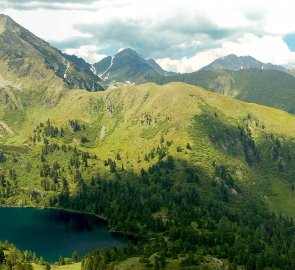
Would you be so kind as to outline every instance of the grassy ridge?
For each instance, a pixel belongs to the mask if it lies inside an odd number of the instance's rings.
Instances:
[[[33,167],[19,179],[24,185],[35,186],[39,178],[37,167],[39,163],[37,154],[40,150],[40,146],[30,144],[31,153],[24,153],[28,148],[22,148],[21,144],[28,143],[28,139],[38,123],[51,119],[52,123],[58,127],[63,127],[67,131],[65,138],[54,140],[58,143],[66,143],[79,148],[99,157],[98,162],[94,162],[89,170],[94,172],[97,165],[102,174],[108,175],[102,160],[113,158],[119,153],[121,158],[117,166],[123,166],[128,170],[133,170],[138,173],[141,168],[147,169],[151,164],[143,159],[148,152],[159,143],[160,138],[163,134],[167,141],[173,141],[173,146],[169,151],[177,159],[184,160],[200,168],[208,175],[213,175],[212,161],[232,167],[237,180],[249,187],[256,186],[261,194],[273,209],[295,216],[295,210],[291,207],[293,203],[291,186],[293,182],[292,173],[294,166],[293,160],[295,125],[294,117],[284,112],[253,104],[244,103],[191,86],[180,83],[173,83],[160,87],[154,84],[148,84],[137,86],[131,86],[102,93],[91,93],[77,90],[68,92],[54,109],[42,108],[32,109],[27,113],[28,117],[21,129],[14,128],[14,135],[7,136],[3,143],[10,146],[1,146],[4,152],[7,148],[13,149],[11,144],[19,144],[19,153],[26,156],[19,158],[24,162],[23,166]],[[261,158],[250,165],[245,158],[246,154],[251,159],[251,149],[244,151],[239,128],[245,129],[247,125],[251,132],[251,137]],[[276,137],[281,143],[281,153],[285,147],[290,153],[291,158],[280,154],[275,161],[272,156],[272,149]],[[85,130],[74,133],[70,131],[68,119],[76,119],[85,126]],[[59,155],[58,160],[65,166],[68,161],[69,155]],[[176,148],[186,149],[187,142],[191,144],[194,151],[185,151],[178,152]],[[284,201],[287,196],[289,208],[274,202]],[[5,164],[6,169],[10,167],[21,173],[12,162],[11,165]],[[81,144],[81,137],[86,137],[88,142]],[[57,158],[53,155],[49,157],[52,162]],[[283,166],[281,172],[278,167],[280,162]]]
[[[97,213],[110,217],[110,222],[117,230],[121,229],[154,238],[153,226],[156,226],[165,239],[165,232],[161,231],[162,223],[177,217],[181,213],[191,229],[195,230],[202,235],[210,234],[211,229],[200,227],[208,223],[201,218],[190,222],[188,217],[192,207],[183,212],[170,206],[173,199],[181,209],[185,203],[181,199],[200,202],[200,207],[224,201],[227,212],[240,213],[243,208],[247,216],[256,211],[264,213],[264,202],[271,210],[295,217],[293,189],[294,191],[295,147],[294,143],[295,117],[282,111],[258,105],[245,103],[183,83],[174,83],[163,86],[148,84],[128,87],[97,93],[75,90],[66,93],[55,108],[44,106],[35,106],[26,111],[27,117],[20,128],[16,125],[11,126],[13,133],[3,136],[0,154],[0,164],[2,184],[1,189],[1,204],[41,206],[55,206],[60,205],[74,209]],[[138,262],[143,258],[137,257],[117,262],[113,266],[117,269],[127,269],[131,267],[145,268],[145,263]],[[167,257],[167,266],[178,267],[181,260]],[[126,209],[120,209],[121,199],[127,205]],[[92,198],[101,198],[100,203],[94,204]],[[158,251],[151,250],[147,254],[151,256]],[[222,226],[221,220],[215,226]],[[122,214],[124,218],[117,220]],[[117,191],[115,197],[113,189]]]
[[[173,82],[182,82],[202,87],[211,91],[234,97],[242,101],[251,102],[285,110],[293,113],[294,109],[295,95],[294,96],[295,82],[295,78],[292,76],[284,72],[275,70],[253,69],[244,69],[239,71],[225,70],[202,70],[197,72],[165,77],[156,77],[151,80],[157,83],[162,84]]]

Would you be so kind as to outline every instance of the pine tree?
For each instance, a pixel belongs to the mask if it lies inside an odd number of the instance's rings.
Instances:
[[[77,262],[78,260],[78,255],[77,251],[75,251],[73,252],[71,257],[73,262]]]

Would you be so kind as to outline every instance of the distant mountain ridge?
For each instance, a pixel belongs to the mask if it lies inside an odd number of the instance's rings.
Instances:
[[[277,70],[285,72],[289,72],[283,67],[278,65],[274,65],[270,63],[264,63],[259,61],[253,57],[251,56],[238,56],[234,54],[231,54],[224,57],[218,58],[208,65],[200,69],[203,70],[212,70],[223,69],[232,70],[236,71],[244,69],[258,69],[273,70]]]
[[[37,37],[19,25],[6,15],[0,15],[0,66],[1,70],[0,79],[0,87],[6,89],[1,95],[6,107],[15,108],[21,108],[26,105],[28,99],[36,101],[36,94],[29,98],[18,89],[37,89],[48,92],[47,98],[42,97],[42,102],[53,106],[65,92],[65,84],[70,88],[81,88],[91,91],[102,90],[104,86],[108,87],[113,81],[125,84],[153,82],[164,84],[171,82],[183,82],[194,85],[200,86],[206,89],[230,96],[244,101],[257,103],[295,113],[295,78],[287,73],[285,68],[270,64],[265,64],[249,56],[237,56],[232,54],[214,61],[196,73],[178,74],[171,72],[167,72],[153,59],[144,59],[140,54],[129,48],[123,50],[112,56],[108,56],[92,66],[83,59],[73,55],[68,55],[54,48],[48,43]]]
[[[107,56],[97,63],[93,64],[96,74],[102,79],[106,81],[130,82],[135,83],[141,83],[151,81],[151,78],[156,77],[160,75],[162,76],[175,75],[176,73],[172,72],[168,72],[162,69],[160,65],[153,59],[146,60],[135,51],[129,48],[127,48],[119,52],[113,56]]]

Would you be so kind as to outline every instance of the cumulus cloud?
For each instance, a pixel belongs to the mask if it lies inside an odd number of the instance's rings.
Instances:
[[[295,62],[295,52],[292,52],[288,46],[280,36],[270,36],[268,35],[260,37],[250,33],[246,33],[240,38],[236,40],[223,42],[222,46],[217,48],[203,51],[189,58],[185,57],[179,60],[168,58],[163,58],[157,59],[157,62],[165,69],[182,73],[183,72],[193,72],[212,62],[217,58],[231,54],[235,54],[239,56],[249,55],[252,56],[258,60],[267,63],[271,63],[281,65],[286,65],[293,66]]]
[[[84,45],[86,46],[81,46],[78,48],[72,49],[70,48],[65,50],[66,53],[70,55],[75,55],[82,58],[88,62],[91,63],[95,63],[107,56],[104,54],[99,54],[98,51],[101,50],[97,47],[93,45]]]
[[[50,10],[71,9],[85,9],[87,4],[88,5],[93,3],[98,0],[82,0],[84,1],[78,0],[41,0],[37,1],[29,0],[2,0],[0,4],[0,7],[11,8],[18,10],[27,10],[46,9]]]
[[[240,55],[251,55],[261,61],[279,64],[291,64],[295,61],[292,49],[294,49],[292,34],[295,33],[295,25],[289,22],[293,20],[294,0],[286,0],[277,1],[269,0],[239,0],[226,0],[222,1],[210,0],[173,0],[168,3],[164,1],[152,0],[148,1],[142,0],[44,0],[37,1],[28,0],[10,0],[3,12],[9,15],[34,33],[64,51],[70,51],[84,57],[90,62],[107,53],[114,54],[120,48],[131,47],[147,58],[156,58],[162,66],[170,70],[184,72],[193,71],[221,56],[232,53]]]
[[[75,29],[80,32],[94,37],[97,42],[106,46],[109,44],[116,44],[121,47],[131,47],[145,56],[150,57],[157,58],[161,56],[176,58],[180,58],[193,55],[199,51],[210,48],[213,48],[220,45],[221,40],[233,35],[239,35],[237,29],[229,29],[221,28],[213,24],[205,18],[201,19],[196,18],[195,21],[183,19],[182,25],[178,25],[174,23],[178,17],[173,17],[151,25],[150,21],[135,19],[132,20],[120,19],[109,20],[99,24],[80,24],[75,26]]]
[[[78,0],[38,0],[38,3],[70,3],[75,3],[79,4],[84,3],[92,3],[98,0],[82,0],[84,1]],[[32,0],[10,0],[10,3],[13,4],[20,4],[31,3],[35,2],[36,4],[36,1]]]

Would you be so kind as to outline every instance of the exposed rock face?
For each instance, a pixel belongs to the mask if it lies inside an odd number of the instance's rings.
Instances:
[[[17,77],[33,77],[31,78],[41,80],[48,76],[52,76],[49,71],[53,71],[55,76],[57,76],[63,80],[65,84],[72,88],[82,88],[91,91],[103,90],[103,87],[99,84],[100,79],[95,74],[84,69],[75,61],[57,49],[53,47],[48,43],[39,38],[15,22],[9,17],[5,15],[0,15],[0,41],[1,45],[0,50],[0,61],[6,63],[9,71],[14,73]]]
[[[106,81],[111,81],[124,82],[128,84],[133,83],[140,83],[148,81],[154,77],[161,76],[163,71],[159,72],[159,68],[162,69],[158,64],[157,68],[158,70],[155,69],[155,62],[152,66],[150,60],[146,60],[133,50],[129,48],[121,51],[112,57],[110,56],[106,57],[99,62],[93,65],[96,70],[96,74],[102,79]]]

